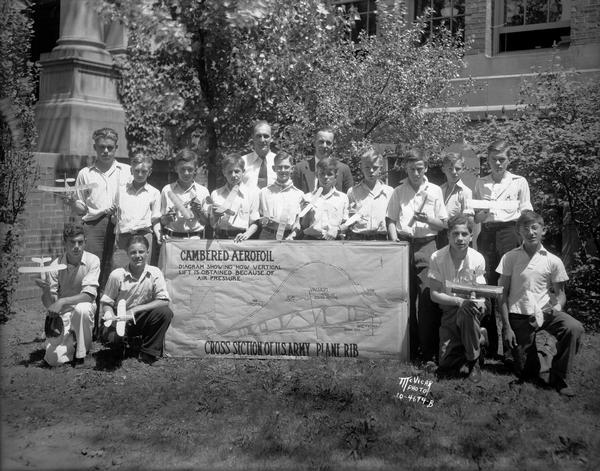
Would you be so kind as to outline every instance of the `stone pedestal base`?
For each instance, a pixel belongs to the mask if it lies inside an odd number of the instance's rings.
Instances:
[[[99,102],[73,98],[51,102],[38,103],[36,107],[36,122],[39,132],[38,149],[68,155],[90,155],[94,154],[93,147],[92,134],[94,130],[104,127],[109,127],[115,130],[119,136],[116,157],[127,157],[127,148],[124,125],[125,119],[124,110],[120,104]]]

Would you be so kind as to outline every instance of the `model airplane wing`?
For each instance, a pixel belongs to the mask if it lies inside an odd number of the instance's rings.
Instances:
[[[80,190],[95,188],[97,185],[97,183],[89,183],[89,184],[69,186],[56,186],[38,185],[37,189],[43,191],[59,193],[67,193],[74,192]]]
[[[63,270],[67,268],[67,265],[63,264],[55,263],[57,264],[53,264],[45,266],[38,266],[30,267],[26,266],[17,268],[19,273],[29,273],[27,274],[36,273],[40,274],[42,273],[46,273]]]
[[[470,296],[473,292],[476,296],[485,297],[493,297],[501,295],[503,293],[503,289],[501,286],[478,284],[454,283],[456,282],[446,281],[445,284],[447,289],[452,293],[464,296]]]
[[[126,319],[126,303],[125,299],[120,299],[117,305],[117,314],[116,331],[117,335],[122,337],[125,335]]]

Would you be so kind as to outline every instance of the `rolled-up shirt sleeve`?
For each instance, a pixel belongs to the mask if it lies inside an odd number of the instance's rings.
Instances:
[[[115,270],[110,274],[106,284],[104,290],[103,294],[101,298],[101,302],[107,304],[114,305],[119,293],[120,287],[121,278],[118,271]]]
[[[90,256],[88,259],[88,271],[84,276],[81,283],[82,286],[81,293],[86,293],[90,295],[95,299],[98,293],[100,269],[100,262],[98,257],[94,256]]]
[[[154,283],[153,281],[154,289],[154,294],[153,298],[156,300],[165,300],[170,302],[170,298],[167,289],[166,282],[163,275],[160,271],[154,272]]]

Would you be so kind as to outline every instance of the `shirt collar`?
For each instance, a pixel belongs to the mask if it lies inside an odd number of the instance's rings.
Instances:
[[[415,193],[419,193],[419,192],[427,190],[429,182],[426,176],[423,176],[423,182]],[[412,190],[414,191],[414,189],[411,184],[408,178],[405,178],[403,181],[404,184]]]
[[[539,253],[543,255],[547,255],[548,253],[547,249],[542,245],[540,245],[539,249],[534,253]],[[524,246],[522,242],[520,246],[519,245],[519,250],[520,250],[527,254],[526,249],[525,251]]]
[[[332,198],[330,197],[334,196],[338,194],[338,192],[334,185],[331,190],[326,194],[322,193],[321,196],[322,198],[327,199]]]
[[[174,185],[180,189],[181,191],[185,193],[186,192],[191,191],[196,188],[196,181],[193,181],[191,185],[186,189],[185,189],[180,185],[178,180],[177,180]]]
[[[375,185],[372,190],[369,188],[367,184],[363,181],[362,180],[361,184],[363,188],[367,193],[373,195],[375,199],[376,198],[381,195],[385,193],[383,184],[378,180],[377,181]]]
[[[137,189],[135,189],[133,185],[133,181],[127,183],[127,189],[135,192],[138,193],[142,191],[148,191],[148,184],[147,182],[141,187]]]
[[[292,186],[293,188],[293,182],[290,178],[290,180],[284,184],[279,183],[276,179],[273,183],[273,185],[274,185],[281,191],[289,190]]]
[[[61,258],[60,263],[67,265],[76,266],[83,265],[87,265],[86,258],[86,252],[84,251],[81,258],[80,262],[77,264],[70,264],[68,261],[67,255],[68,254],[64,253]]]
[[[128,263],[123,267],[125,272],[125,277],[127,277],[131,279],[136,280],[136,278],[134,277],[129,269],[129,263]],[[144,277],[149,275],[148,266],[148,264],[146,264],[143,271],[138,279],[139,280],[143,279]]]

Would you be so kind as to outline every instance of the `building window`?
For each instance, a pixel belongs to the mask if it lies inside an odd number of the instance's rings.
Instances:
[[[336,4],[344,8],[346,12],[350,15],[350,19],[353,21],[353,25],[351,35],[352,40],[356,42],[361,31],[366,31],[369,36],[376,34],[376,0],[363,0],[361,1],[335,1]]]
[[[431,8],[431,14],[427,18],[428,28],[424,35],[428,37],[443,27],[451,31],[451,33],[462,40],[464,39],[465,16],[465,0],[416,0],[415,5],[415,18],[424,15],[427,9]]]
[[[496,25],[494,39],[496,53],[515,51],[547,48],[569,44],[570,28],[570,0],[504,0],[496,3],[499,7],[494,13]]]

